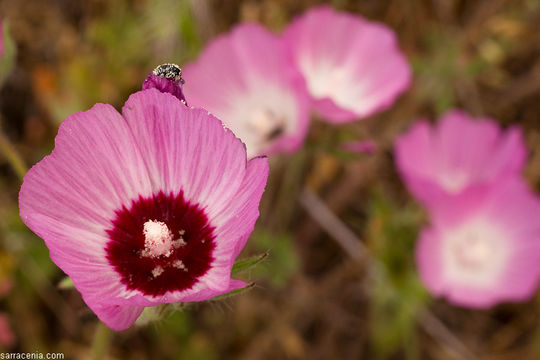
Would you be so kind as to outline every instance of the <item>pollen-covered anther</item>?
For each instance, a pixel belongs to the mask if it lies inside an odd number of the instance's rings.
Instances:
[[[154,278],[155,278],[161,275],[164,271],[164,270],[161,266],[157,266],[152,270],[152,274]]]
[[[181,248],[180,247],[185,245],[186,243],[182,237],[180,237],[180,238],[173,241],[172,244],[175,249]]]
[[[145,221],[143,228],[143,233],[145,237],[144,249],[141,253],[141,256],[155,258],[161,256],[167,257],[171,255],[173,246],[173,236],[166,224],[162,222],[154,220]]]
[[[180,260],[176,260],[173,264],[173,268],[174,267],[178,269],[181,269],[187,272],[188,270],[184,263]]]

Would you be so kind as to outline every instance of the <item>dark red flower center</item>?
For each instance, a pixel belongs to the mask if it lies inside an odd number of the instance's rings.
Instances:
[[[213,228],[202,208],[185,200],[182,192],[176,195],[160,193],[148,198],[140,197],[133,201],[130,208],[123,207],[116,211],[116,217],[112,222],[112,227],[106,231],[110,238],[106,246],[107,258],[111,264],[121,276],[121,281],[130,289],[136,289],[147,295],[162,295],[170,291],[190,289],[197,283],[198,279],[208,271],[213,260],[212,252],[215,247]]]

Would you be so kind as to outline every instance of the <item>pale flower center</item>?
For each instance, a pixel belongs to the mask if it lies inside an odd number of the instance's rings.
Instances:
[[[352,59],[355,57],[351,57],[349,61],[337,63],[334,61],[320,61],[314,62],[306,58],[300,60],[300,67],[305,77],[308,89],[312,96],[317,99],[330,98],[339,107],[352,112],[363,111],[371,106],[373,102],[370,98],[370,80],[369,72],[359,77],[356,70],[357,65]]]
[[[284,129],[283,119],[276,115],[273,111],[266,109],[258,109],[254,111],[247,124],[249,130],[255,133],[259,139],[260,139],[264,142],[267,141],[272,140],[277,137],[283,133]]]
[[[463,266],[473,268],[480,268],[484,264],[489,261],[491,257],[496,251],[493,244],[490,239],[482,238],[475,236],[477,234],[471,234],[469,238],[465,238],[461,243],[456,244],[456,258]]]
[[[444,189],[453,194],[458,193],[466,187],[470,181],[469,176],[466,171],[459,170],[455,169],[450,172],[440,172],[439,180],[440,180]]]
[[[497,281],[506,265],[508,256],[508,241],[504,233],[497,227],[485,220],[481,221],[477,220],[453,229],[448,229],[443,236],[444,269],[448,279],[463,284],[478,286],[487,286]]]
[[[175,249],[185,244],[184,240],[182,237],[184,231],[180,231],[179,238],[175,240],[172,233],[164,222],[153,220],[146,221],[143,226],[143,233],[145,237],[144,249],[141,253],[141,257],[149,257],[156,258],[162,256],[169,257],[174,250]]]

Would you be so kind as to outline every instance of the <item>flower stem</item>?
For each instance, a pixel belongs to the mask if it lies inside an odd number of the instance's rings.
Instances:
[[[10,164],[18,177],[22,181],[27,171],[27,167],[21,157],[10,142],[6,135],[0,130],[0,153],[2,153]]]
[[[92,345],[91,352],[91,359],[96,360],[103,359],[108,350],[111,340],[112,335],[112,331],[105,325],[100,321],[96,327],[94,338]]]

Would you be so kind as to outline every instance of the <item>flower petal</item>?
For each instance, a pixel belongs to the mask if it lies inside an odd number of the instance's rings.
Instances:
[[[540,211],[540,201],[519,178],[499,183],[497,190],[475,200],[459,198],[467,202],[454,201],[446,203],[431,214],[432,226],[422,232],[417,248],[416,258],[421,278],[425,285],[434,295],[447,297],[449,301],[459,305],[476,308],[490,307],[502,301],[522,301],[532,297],[540,279],[540,225],[537,220],[537,215]]]
[[[369,116],[390,106],[401,93],[410,85],[411,73],[408,63],[399,50],[394,32],[383,24],[369,22],[359,16],[348,13],[335,11],[327,6],[321,6],[311,10],[291,23],[284,33],[285,40],[297,66],[306,79],[308,89],[314,101],[314,108],[330,122],[341,123]]]
[[[144,307],[140,306],[109,305],[104,305],[100,303],[95,304],[93,303],[88,303],[89,306],[102,322],[106,324],[110,328],[116,331],[121,331],[126,329],[133,325],[144,309]]]
[[[258,155],[282,151],[291,152],[297,150],[305,137],[309,123],[309,103],[303,80],[291,61],[280,38],[257,24],[242,24],[235,27],[232,31],[213,40],[204,50],[196,62],[184,66],[183,73],[185,81],[184,90],[189,103],[207,109],[218,117],[238,136],[246,143],[249,158]]]
[[[230,204],[228,208],[221,212],[214,220],[217,236],[226,239],[240,239],[242,236],[251,234],[259,214],[258,208],[261,197],[264,191],[269,171],[267,158],[263,157],[251,159],[248,165],[247,172],[242,185],[241,189]],[[245,238],[238,243],[234,244],[235,249],[234,258],[238,255],[245,245]]]
[[[505,178],[518,177],[524,166],[527,154],[521,131],[515,127],[503,131],[493,120],[484,118],[474,119],[462,111],[454,110],[444,115],[439,123],[432,127],[425,121],[417,122],[410,131],[398,138],[395,143],[395,152],[397,168],[411,193],[423,204],[431,209],[444,202],[453,201],[458,197],[468,198],[479,196],[494,189],[491,185]]]
[[[106,283],[110,284],[114,277],[105,257],[104,248],[108,238],[105,232],[115,211],[129,199],[139,195],[152,193],[152,187],[139,151],[123,118],[109,105],[98,104],[86,112],[73,114],[64,121],[60,127],[53,152],[30,170],[25,177],[19,196],[20,214],[24,222],[38,235],[43,238],[50,251],[51,259],[67,274],[71,277],[77,286],[84,288],[91,270],[93,279],[109,279]],[[109,287],[102,287],[103,292]]]
[[[208,282],[203,278],[190,289],[157,296],[145,296],[135,288],[129,291],[119,274],[108,260],[107,245],[112,240],[108,234],[119,211],[128,209],[134,201],[163,194],[182,194],[186,201],[203,211],[211,226],[215,227],[214,221],[226,210],[237,211],[248,219],[243,229],[251,229],[258,214],[257,208],[249,208],[254,214],[248,214],[236,201],[253,201],[258,204],[267,174],[267,164],[255,175],[262,178],[261,192],[251,191],[253,171],[259,161],[247,164],[245,147],[220,121],[203,110],[188,108],[172,95],[150,89],[132,95],[123,108],[124,117],[120,116],[111,106],[99,104],[87,112],[72,115],[61,125],[53,153],[31,169],[26,177],[20,193],[20,210],[23,221],[45,241],[50,250],[51,259],[70,276],[86,303],[113,329],[121,329],[131,326],[144,307],[166,302],[201,300],[218,295],[241,284],[230,280],[230,271],[239,241],[234,235],[221,238],[215,252],[216,265],[207,272]],[[258,199],[244,198],[244,188]]]
[[[190,301],[200,301],[208,298],[208,294],[219,295],[228,291],[232,267],[236,258],[244,246],[253,229],[259,214],[258,208],[259,202],[265,187],[269,169],[267,159],[262,157],[249,160],[246,175],[239,190],[230,204],[212,219],[212,224],[216,227],[215,234],[216,247],[213,252],[214,260],[206,274],[200,277],[193,288],[186,291],[170,292],[163,296],[155,297],[142,297],[135,296],[125,303],[149,306],[163,302]]]
[[[131,95],[123,109],[123,114],[133,134],[137,146],[143,154],[145,165],[155,189],[167,193],[177,193],[182,190],[186,199],[205,208],[205,213],[210,219],[217,213],[226,207],[238,190],[246,171],[246,160],[245,147],[230,130],[226,129],[220,121],[202,109],[188,108],[170,94],[161,93],[153,88]]]

